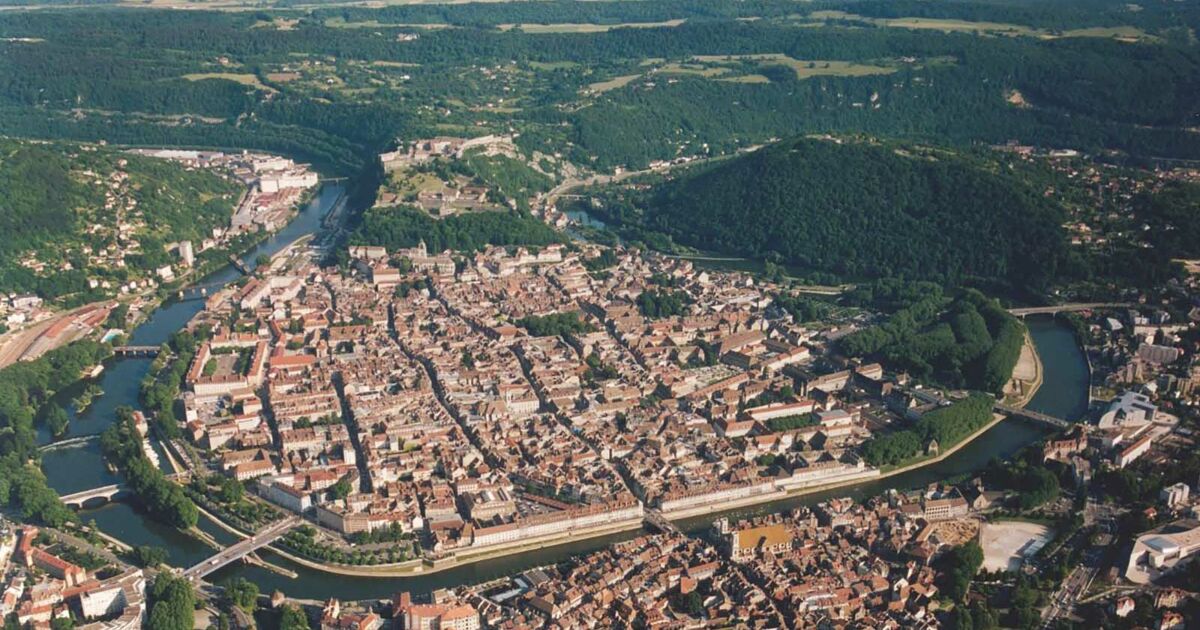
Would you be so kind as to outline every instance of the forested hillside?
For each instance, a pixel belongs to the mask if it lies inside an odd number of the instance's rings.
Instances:
[[[390,250],[413,247],[423,240],[430,252],[438,253],[446,249],[473,251],[491,245],[541,246],[561,241],[561,235],[538,219],[525,212],[492,211],[456,215],[441,219],[431,218],[428,214],[410,207],[372,208],[363,213],[361,222],[350,237],[351,244],[384,246]]]
[[[1037,2],[725,2],[698,0],[634,2],[547,1],[232,12],[91,9],[8,12],[0,26],[0,131],[9,134],[159,145],[178,144],[263,148],[346,173],[358,172],[397,137],[518,131],[523,145],[604,170],[683,155],[722,151],[779,137],[817,131],[864,132],[946,142],[1001,142],[1012,139],[1044,146],[1118,150],[1145,157],[1200,157],[1200,137],[1177,131],[1194,125],[1200,109],[1200,55],[1188,28],[1200,26],[1200,11],[1191,3],[1131,4],[1109,0]],[[958,20],[945,30],[901,28],[888,19]],[[987,27],[976,31],[961,24],[972,19]]]
[[[173,163],[97,147],[0,139],[0,233],[0,289],[7,292],[34,292],[46,298],[67,297],[76,303],[111,295],[120,284],[147,276],[156,268],[175,261],[164,245],[179,240],[200,241],[211,236],[212,227],[227,225],[242,186],[208,171],[190,171]],[[107,282],[111,288],[91,287],[88,281]]]
[[[600,211],[608,220],[669,234],[677,242],[698,248],[757,258],[777,259],[806,268],[851,278],[896,276],[954,282],[975,278],[1003,281],[1015,286],[1036,288],[1055,276],[1065,256],[1060,213],[1017,180],[989,172],[949,152],[923,152],[888,144],[800,139],[780,143],[738,158],[684,174],[634,198],[631,205],[612,204]]]

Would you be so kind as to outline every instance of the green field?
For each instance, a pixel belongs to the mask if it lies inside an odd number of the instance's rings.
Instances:
[[[638,22],[609,24],[575,23],[539,24],[532,23],[512,24],[501,24],[496,27],[502,31],[509,31],[519,27],[523,32],[533,34],[568,33],[600,33],[619,28],[648,28],[675,27],[685,23],[684,19],[674,19],[660,22]]]
[[[530,61],[529,66],[537,70],[548,71],[570,69],[579,67],[578,63],[570,61],[552,62],[546,62]]]
[[[897,68],[878,65],[834,60],[798,60],[783,54],[766,53],[764,54],[736,55],[699,55],[692,57],[697,61],[718,64],[727,64],[748,61],[757,62],[760,66],[783,65],[790,67],[796,72],[797,78],[802,79],[819,76],[866,76],[893,73]]]
[[[453,25],[442,23],[387,23],[376,20],[347,21],[342,17],[332,17],[324,20],[324,25],[331,28],[357,29],[370,28],[413,28],[429,30],[437,30],[451,28]]]
[[[593,83],[588,85],[588,89],[593,92],[600,93],[620,88],[625,86],[643,75],[635,74],[633,75],[626,75],[615,77],[606,81]]]
[[[268,92],[274,92],[274,89],[262,83],[256,75],[248,73],[233,73],[211,72],[209,73],[194,73],[183,75],[182,78],[189,81],[198,81],[218,79],[228,80]]]
[[[877,26],[918,30],[931,30],[943,32],[965,32],[985,35],[1020,36],[1047,39],[1070,37],[1114,38],[1126,41],[1157,40],[1155,37],[1138,28],[1130,26],[1080,28],[1057,32],[1017,24],[996,22],[914,17],[888,18],[871,18],[844,11],[832,10],[814,11],[807,15],[807,19],[822,20],[851,20],[864,22]]]
[[[731,77],[721,78],[717,80],[736,83],[757,84],[766,84],[771,82],[769,78],[763,75],[757,74],[750,74]]]
[[[676,63],[668,63],[658,68],[657,72],[668,74],[677,74],[697,76],[709,78],[719,76],[729,72],[729,69],[724,67],[714,67],[698,64]]]

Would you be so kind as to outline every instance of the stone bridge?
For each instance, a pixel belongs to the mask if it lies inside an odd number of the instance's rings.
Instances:
[[[149,345],[123,345],[113,347],[114,354],[118,356],[133,357],[154,357],[159,353],[160,347]]]
[[[129,494],[130,490],[124,483],[116,483],[60,496],[60,500],[69,507],[80,509],[87,507],[95,507]],[[191,477],[190,470],[166,475],[167,479],[179,483],[186,483]]]
[[[63,503],[69,507],[77,509],[81,509],[90,503],[95,506],[111,501],[119,495],[126,493],[129,489],[123,484],[113,484],[109,485],[82,491],[66,495],[62,495],[60,498]],[[103,499],[97,503],[96,499]]]
[[[680,533],[678,527],[664,516],[661,511],[655,509],[647,508],[644,511],[644,522],[661,533],[668,534],[676,534]]]

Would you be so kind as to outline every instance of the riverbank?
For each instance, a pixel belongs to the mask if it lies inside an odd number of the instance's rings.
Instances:
[[[357,577],[376,578],[412,577],[431,574],[483,561],[500,559],[530,551],[643,528],[643,519],[631,519],[620,523],[566,532],[521,542],[517,545],[486,549],[436,561],[413,560],[389,565],[361,566],[340,565],[317,562],[291,553],[274,545],[267,546],[271,551],[297,564],[327,573]],[[911,464],[884,472],[876,469],[874,474],[868,473],[832,483],[770,493],[670,512],[663,516],[673,521],[719,514],[748,507],[767,506],[778,502],[882,480],[936,464],[952,456],[1007,418],[1004,414],[994,414],[992,420],[950,448],[936,455]],[[245,534],[217,521],[222,528],[244,538]]]
[[[773,503],[826,492],[858,486],[870,482],[874,482],[918,470],[938,463],[950,457],[1004,420],[1009,417],[996,413],[990,422],[966,437],[952,447],[934,456],[897,468],[888,470],[876,469],[877,474],[866,474],[827,484],[811,486],[724,502],[712,505],[674,511],[663,515],[672,520],[679,520],[720,513],[753,506],[768,506]]]
[[[1012,406],[1022,408],[1030,402],[1041,388],[1044,378],[1044,368],[1039,354],[1028,329],[1026,329],[1021,353],[1013,372],[1012,382],[1020,383],[1023,389],[1019,396],[1009,402]]]
[[[137,319],[125,323],[126,328],[133,329],[143,323],[157,310],[169,302],[173,296],[200,284],[209,276],[228,265],[231,257],[241,258],[282,230],[260,230],[234,237],[208,251],[213,252],[184,272],[172,282],[131,295],[117,295],[53,313],[48,317],[26,327],[0,336],[0,369],[23,359],[30,359],[78,340],[90,337],[102,331],[100,325],[85,329],[78,323],[68,326],[69,322],[81,315],[103,308],[115,308],[121,305],[136,306]],[[289,211],[289,224],[299,213],[301,208],[310,203],[314,197],[313,191],[305,191]]]
[[[481,549],[477,552],[431,561],[420,559],[391,564],[358,566],[322,563],[299,556],[280,548],[273,544],[266,547],[271,551],[297,564],[326,573],[355,577],[376,578],[392,578],[415,577],[434,574],[490,560],[496,560],[533,551],[615,534],[643,529],[643,520],[639,518],[608,525],[566,532],[522,541],[516,546],[506,546],[494,549]]]

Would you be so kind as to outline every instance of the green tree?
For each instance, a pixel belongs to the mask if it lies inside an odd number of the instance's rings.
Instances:
[[[53,404],[49,404],[44,407],[43,420],[53,437],[59,438],[66,434],[69,423],[69,417],[65,409],[58,405]]]
[[[243,578],[239,577],[226,582],[224,586],[227,599],[234,605],[249,613],[253,611],[257,605],[259,590],[257,585]]]
[[[134,548],[131,553],[132,559],[137,565],[146,568],[154,568],[166,562],[168,555],[166,549],[161,547],[145,545],[141,545]]]
[[[280,630],[309,630],[310,627],[308,617],[301,608],[287,603],[282,609],[280,617]]]
[[[943,591],[947,597],[963,605],[971,583],[983,562],[983,551],[977,542],[971,541],[953,549],[940,560]]]
[[[195,595],[191,586],[186,579],[166,573],[159,573],[152,585],[148,594],[150,605],[150,613],[146,623],[147,630],[191,630],[194,625],[194,617]]]
[[[107,459],[119,469],[137,496],[154,516],[173,526],[183,529],[193,527],[198,521],[199,511],[181,486],[169,480],[146,456],[142,446],[142,438],[133,421],[132,410],[128,407],[121,407],[116,410],[117,420],[101,436],[101,449]]]

